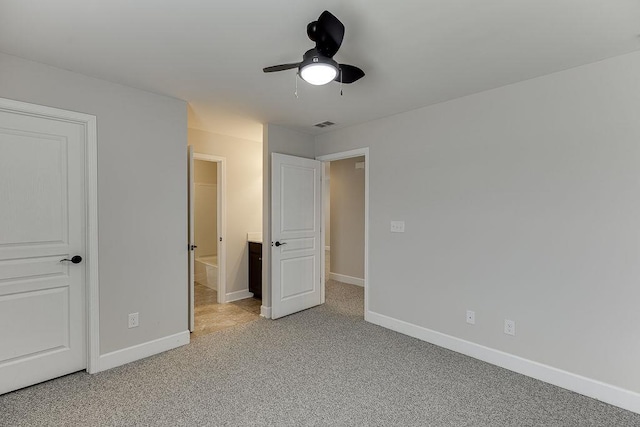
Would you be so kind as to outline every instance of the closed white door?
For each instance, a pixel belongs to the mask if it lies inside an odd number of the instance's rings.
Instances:
[[[321,253],[323,246],[321,239],[321,165],[320,161],[273,153],[272,158],[272,210],[271,214],[272,288],[272,318],[276,319],[321,304],[322,285],[321,280]]]
[[[85,300],[85,261],[76,258],[77,263],[61,260],[85,256],[85,184],[84,153],[86,136],[84,125],[0,109],[0,394],[86,368],[87,355]]]

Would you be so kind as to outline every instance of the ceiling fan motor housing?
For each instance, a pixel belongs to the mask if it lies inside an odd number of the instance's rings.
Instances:
[[[331,58],[322,55],[318,53],[318,52],[315,48],[309,50],[305,53],[303,57],[303,61],[300,63],[299,70],[302,70],[304,67],[314,63],[318,63],[325,64],[332,66],[337,70],[339,67],[337,62]]]
[[[317,21],[313,21],[307,25],[307,34],[310,40],[314,42],[318,41],[317,40]]]

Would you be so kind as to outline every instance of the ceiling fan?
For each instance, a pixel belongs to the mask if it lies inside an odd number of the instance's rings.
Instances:
[[[313,85],[323,85],[333,81],[349,84],[361,79],[365,74],[360,68],[345,64],[339,64],[332,59],[339,49],[344,37],[345,27],[335,16],[328,11],[324,11],[317,20],[307,24],[307,34],[310,40],[316,43],[315,48],[308,50],[303,56],[302,62],[277,65],[264,68],[263,71],[266,73],[298,68],[298,73],[302,79]]]

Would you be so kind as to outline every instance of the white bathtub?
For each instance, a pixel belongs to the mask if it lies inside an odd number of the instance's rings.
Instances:
[[[212,289],[217,290],[218,284],[218,259],[216,255],[204,256],[195,259],[195,281]]]

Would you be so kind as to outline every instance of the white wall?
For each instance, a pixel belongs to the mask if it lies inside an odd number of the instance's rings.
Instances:
[[[226,211],[227,215],[226,240],[226,294],[248,289],[248,261],[247,232],[260,232],[262,227],[262,144],[256,141],[246,140],[195,129],[188,129],[188,144],[193,146],[196,153],[209,154],[226,158]]]
[[[271,154],[276,153],[285,154],[308,158],[314,158],[314,140],[313,136],[272,124],[264,125],[263,150],[263,192],[264,196],[263,203],[263,220],[262,283],[263,287],[262,296],[262,303],[263,307],[271,307],[271,273],[270,269],[271,241],[271,219],[270,215],[271,211]]]
[[[100,308],[100,353],[102,354],[187,331],[187,245],[185,221],[186,215],[186,104],[181,101],[92,78],[6,55],[0,53],[0,97],[97,115],[98,146],[99,286]],[[139,312],[140,327],[132,329],[127,328],[128,313]]]
[[[640,52],[626,55],[322,135],[316,139],[316,155],[370,146],[370,310],[377,313],[640,393],[638,365],[640,358],[640,323],[637,318],[640,295]],[[405,234],[390,234],[390,220],[406,220]],[[502,333],[504,318],[517,321],[515,338]],[[476,310],[476,326],[465,324],[465,309]]]

